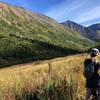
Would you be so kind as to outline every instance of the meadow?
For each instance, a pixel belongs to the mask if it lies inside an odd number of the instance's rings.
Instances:
[[[39,61],[31,63],[22,64],[13,66],[6,68],[0,69],[0,100],[84,100],[85,92],[85,79],[83,76],[83,62],[85,58],[90,57],[86,54],[76,54],[78,55],[69,56],[55,59],[43,61]]]

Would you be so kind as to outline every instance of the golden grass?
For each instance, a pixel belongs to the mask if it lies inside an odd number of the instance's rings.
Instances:
[[[43,61],[32,63],[23,64],[14,66],[7,68],[1,69],[0,72],[0,100],[15,100],[13,94],[13,93],[19,95],[20,95],[23,89],[25,90],[23,91],[32,92],[30,91],[34,90],[38,88],[36,87],[41,88],[43,84],[47,82],[48,78],[50,77],[55,80],[58,81],[60,79],[67,78],[65,79],[69,80],[69,78],[72,74],[72,76],[76,82],[77,82],[78,86],[77,96],[80,98],[84,98],[85,92],[85,84],[84,86],[85,80],[82,73],[83,73],[83,62],[86,57],[88,57],[87,54],[78,54],[80,55],[76,55],[60,58],[59,58],[51,60]],[[7,96],[8,94],[8,98]]]

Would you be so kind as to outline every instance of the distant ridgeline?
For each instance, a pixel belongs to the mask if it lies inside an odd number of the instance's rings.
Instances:
[[[100,23],[94,24],[87,27],[84,26],[69,20],[68,21],[61,23],[63,25],[74,32],[76,32],[89,39],[96,41],[100,41]]]

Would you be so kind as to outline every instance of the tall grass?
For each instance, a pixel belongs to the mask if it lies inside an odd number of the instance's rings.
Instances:
[[[82,75],[82,62],[86,56],[82,55],[71,56],[60,59],[52,60],[43,62],[39,64],[35,64],[31,63],[32,64],[21,65],[18,67],[10,69],[0,70],[0,100],[84,100],[85,91],[84,86],[84,79]]]

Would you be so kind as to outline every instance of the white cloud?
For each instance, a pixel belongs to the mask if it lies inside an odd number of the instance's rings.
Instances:
[[[99,1],[95,0],[97,1],[93,0],[92,1],[90,0],[73,0],[70,2],[67,1],[69,0],[66,0],[61,3],[48,9],[47,12],[43,13],[46,14],[48,16],[49,16],[57,20],[58,21],[62,22],[63,21],[70,20],[80,23],[84,23],[100,18],[100,6]]]
[[[82,14],[78,15],[78,17],[74,19],[77,20],[75,21],[82,23],[93,20],[99,18],[100,18],[100,6],[98,6],[94,8],[89,11],[86,11]]]
[[[55,19],[59,21],[61,21],[63,18],[68,16],[68,12],[69,13],[79,8],[85,4],[86,2],[85,1],[77,0],[72,0],[74,1],[69,3],[68,0],[65,0],[65,1],[59,4],[48,9],[47,12],[44,13],[49,16],[54,18]]]

